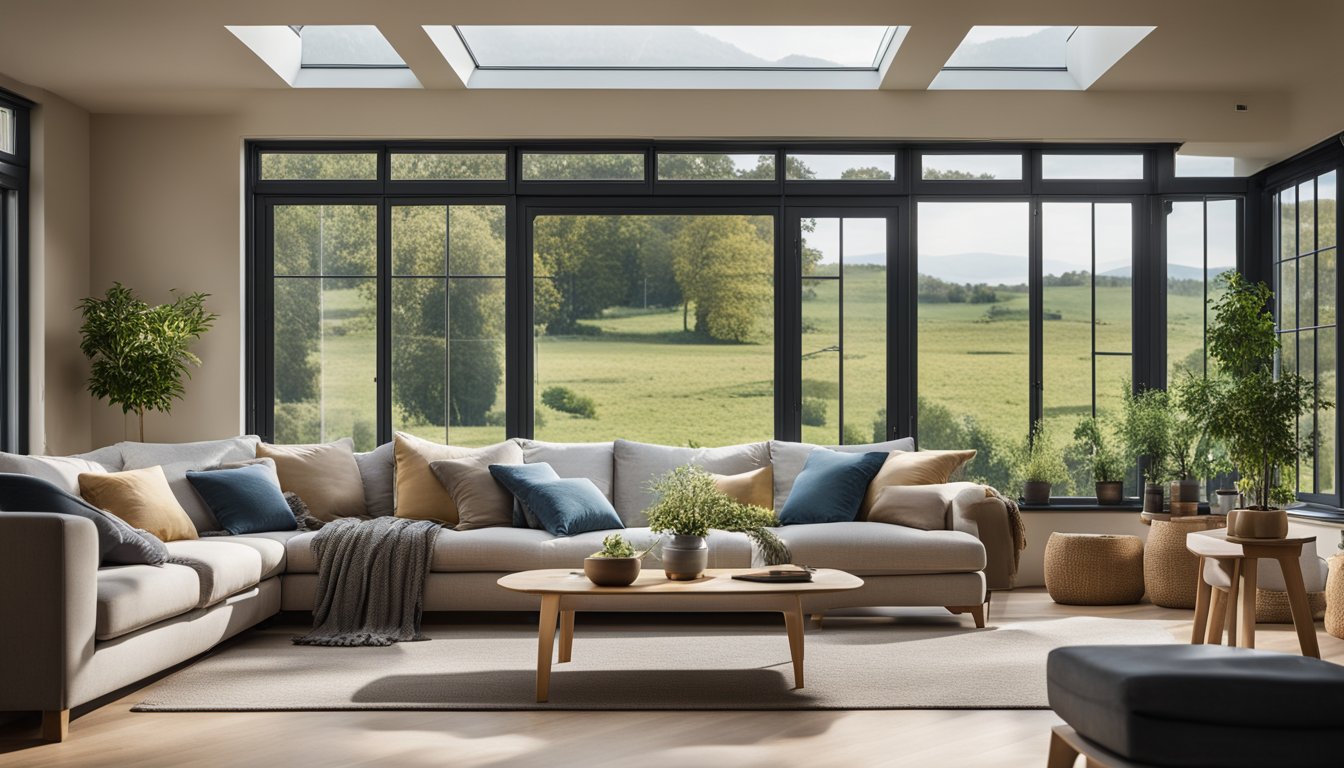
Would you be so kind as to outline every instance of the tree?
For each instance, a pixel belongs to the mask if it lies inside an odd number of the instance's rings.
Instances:
[[[745,216],[699,216],[687,218],[674,246],[674,271],[686,303],[684,314],[695,303],[695,330],[716,339],[744,342],[752,339],[758,322],[773,300],[773,248]]]
[[[144,441],[144,413],[146,409],[166,413],[171,411],[172,401],[184,398],[183,376],[190,378],[190,367],[202,365],[200,358],[190,351],[190,345],[211,328],[217,315],[206,310],[203,304],[208,294],[196,293],[176,297],[173,302],[152,307],[137,298],[132,290],[115,282],[103,298],[91,297],[82,300],[81,352],[92,361],[88,387],[90,393],[122,407],[123,413],[136,412],[139,423],[139,440]]]

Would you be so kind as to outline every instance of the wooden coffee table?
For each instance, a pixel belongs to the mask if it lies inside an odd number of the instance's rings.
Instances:
[[[803,595],[843,591],[862,587],[863,580],[839,570],[821,569],[814,571],[812,582],[767,584],[731,579],[732,575],[750,569],[709,569],[703,578],[692,581],[670,581],[661,569],[644,569],[632,585],[624,587],[603,587],[595,585],[580,572],[569,569],[535,570],[510,574],[498,580],[499,586],[515,591],[538,595],[541,599],[538,639],[536,698],[538,702],[547,702],[557,618],[560,624],[559,663],[571,661],[575,611],[689,612],[706,611],[755,612],[780,612],[784,615],[797,689],[803,687],[804,616],[801,601]]]

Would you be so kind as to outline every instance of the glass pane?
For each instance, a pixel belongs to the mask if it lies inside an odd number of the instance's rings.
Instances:
[[[261,158],[261,180],[374,180],[378,178],[376,153],[262,153]]]
[[[506,181],[506,153],[409,153],[393,152],[391,156],[391,179],[402,181],[429,180],[465,181]]]
[[[1212,306],[1226,293],[1223,284],[1218,278],[1223,272],[1235,271],[1237,262],[1238,225],[1237,218],[1239,203],[1235,200],[1211,200],[1206,204],[1207,227],[1207,251],[1206,282],[1207,300],[1205,306],[1205,328],[1213,318]]]
[[[658,179],[668,181],[699,181],[748,180],[771,181],[776,180],[774,154],[751,153],[658,153],[657,158]]]
[[[1205,178],[1220,177],[1232,177],[1237,176],[1235,169],[1236,158],[1232,157],[1206,156],[1192,156],[1180,154],[1175,154],[1175,177],[1201,177]]]
[[[840,239],[841,233],[840,218],[825,218],[804,219],[802,226],[802,266],[804,278],[804,297],[811,282],[807,278],[811,276],[840,276]]]
[[[1061,69],[1067,66],[1068,41],[1076,26],[973,26],[946,64],[945,68],[970,68]]]
[[[791,181],[807,180],[884,181],[894,180],[896,160],[893,154],[788,154],[786,164],[786,178]]]
[[[445,276],[447,260],[447,212],[445,206],[426,205],[422,206],[395,206],[392,210],[392,266],[394,275]]]
[[[522,179],[530,181],[644,181],[644,155],[640,153],[524,153],[522,157]]]
[[[859,444],[889,439],[886,433],[887,352],[887,220],[882,218],[846,218],[842,225],[844,258],[843,273],[843,398],[841,444]]]
[[[371,25],[307,25],[296,28],[301,40],[301,66],[322,68],[406,67],[405,63],[376,27]]]
[[[1296,187],[1281,191],[1278,195],[1279,259],[1287,259],[1296,255],[1297,227]]]
[[[1133,233],[1132,206],[1128,203],[1099,203],[1094,206],[1095,236],[1096,352],[1130,352],[1132,347],[1132,295]]]
[[[1011,488],[1010,461],[1003,448],[1021,441],[1027,433],[1029,417],[1029,326],[1028,267],[1030,208],[1028,202],[919,202],[918,207],[918,345],[919,441],[921,449],[974,448],[980,452],[967,475],[1001,488]]]
[[[1042,178],[1049,180],[1140,180],[1144,178],[1143,156],[1139,154],[1044,154],[1042,158]]]
[[[1301,375],[1314,380],[1315,374],[1315,332],[1309,330],[1300,332],[1298,342],[1298,362]],[[1299,456],[1298,473],[1298,488],[1301,493],[1314,493],[1314,451],[1307,451]],[[1315,415],[1313,411],[1299,417],[1298,428],[1300,437],[1309,445],[1315,445]]]
[[[0,106],[0,152],[12,154],[16,153],[16,121],[14,111],[9,108]]]
[[[449,207],[449,243],[448,274],[454,276],[489,276],[504,277],[506,266],[506,207],[501,205],[456,205]]]
[[[1316,325],[1314,292],[1316,284],[1315,271],[1315,254],[1309,254],[1298,259],[1297,280],[1298,288],[1297,317],[1298,327],[1310,327]]]
[[[1298,327],[1296,304],[1297,294],[1297,260],[1281,262],[1279,269],[1279,289],[1277,295],[1279,303],[1279,309],[1278,326],[1283,329],[1290,329]]]
[[[921,159],[923,180],[1021,180],[1023,166],[1021,154],[922,154]]]
[[[1096,357],[1096,406],[1098,417],[1104,421],[1108,418],[1118,418],[1121,412],[1126,385],[1133,381],[1133,358],[1127,355],[1102,355]],[[1083,482],[1074,488],[1078,496],[1091,496],[1095,494],[1094,479],[1081,457],[1070,462],[1071,466],[1075,463],[1085,466],[1082,471],[1074,471],[1075,478],[1081,478]],[[1125,475],[1124,494],[1128,497],[1141,496],[1137,467],[1133,467]],[[1110,436],[1115,446],[1120,444],[1112,431]],[[1072,438],[1071,432],[1064,437]]]
[[[343,437],[353,437],[357,451],[376,448],[376,334],[374,328],[376,289],[373,278],[279,278],[275,280],[274,348],[275,364],[275,441],[281,443],[325,442]]]
[[[1316,254],[1317,283],[1317,325],[1333,325],[1337,322],[1336,315],[1336,307],[1337,253],[1336,249],[1332,248]]]
[[[369,205],[277,205],[273,209],[274,267],[276,275],[347,276],[374,275],[376,271],[377,207]]]
[[[1202,376],[1204,372],[1205,291],[1204,234],[1205,204],[1201,201],[1173,201],[1166,219],[1168,383],[1175,383],[1184,370]]]
[[[525,25],[491,26],[464,25],[456,27],[480,68],[566,69],[571,68],[651,69],[875,69],[896,28],[881,26],[723,26]]]
[[[444,383],[448,369],[446,355],[446,281],[442,278],[395,278],[392,282],[392,352],[393,424],[395,429],[440,442],[447,442],[447,408]]]
[[[717,215],[542,215],[533,224],[535,347],[536,437],[559,441],[608,440],[617,437],[676,445],[723,445],[770,438],[774,429],[774,220],[773,216]]]
[[[1297,189],[1298,239],[1298,254],[1307,253],[1315,250],[1315,198],[1313,181],[1307,181],[1299,185]]]
[[[1043,314],[1043,419],[1053,442],[1062,449],[1071,441],[1073,429],[1080,419],[1092,415],[1093,389],[1093,361],[1092,252],[1093,248],[1092,203],[1043,203],[1042,208],[1043,274],[1042,302]],[[1071,495],[1068,489],[1055,488],[1054,495]]]
[[[828,250],[825,258],[838,278],[806,281],[803,290],[802,313],[802,393],[801,412],[803,441],[821,444],[834,444],[840,442],[841,337],[839,259],[838,237],[841,221],[837,218],[826,218],[818,221],[822,229],[836,234],[834,250]]]
[[[1320,493],[1334,493],[1336,488],[1334,471],[1336,446],[1335,423],[1335,411],[1322,409],[1317,412],[1316,421],[1319,427],[1316,470]],[[1318,331],[1316,335],[1317,372],[1315,382],[1320,397],[1333,400],[1337,381],[1336,346],[1336,329],[1326,328]]]
[[[1336,172],[1332,171],[1317,178],[1318,214],[1319,224],[1317,248],[1324,248],[1336,245],[1337,229],[1337,210],[1336,205],[1337,195]]]

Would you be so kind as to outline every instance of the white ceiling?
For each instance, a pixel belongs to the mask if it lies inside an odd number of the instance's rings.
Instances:
[[[505,3],[453,0],[232,0],[212,3],[195,0],[0,0],[0,74],[60,95],[95,113],[235,114],[249,130],[272,135],[352,135],[392,124],[397,135],[500,137],[572,136],[864,138],[1179,141],[1192,152],[1235,155],[1263,164],[1289,155],[1344,128],[1344,101],[1336,96],[1344,71],[1335,43],[1344,23],[1344,3],[1327,0],[967,0],[914,2],[910,0],[673,0],[657,3],[622,0],[514,0]],[[907,25],[911,28],[879,90],[857,92],[561,91],[467,92],[421,25],[524,24],[812,24]],[[930,92],[927,87],[972,25],[1154,25],[1157,29],[1085,92]],[[225,25],[373,24],[378,26],[426,87],[412,91],[305,93],[293,89],[227,30]],[[324,129],[304,114],[350,100],[383,115]]]

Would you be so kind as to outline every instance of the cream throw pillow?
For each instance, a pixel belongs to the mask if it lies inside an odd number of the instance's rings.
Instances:
[[[934,485],[893,485],[882,488],[868,514],[868,521],[872,522],[894,524],[924,530],[945,530],[948,501],[944,496],[942,488]]]
[[[742,503],[772,509],[774,500],[772,467],[765,466],[754,470],[734,475],[712,474],[715,484],[721,492]]]
[[[507,442],[486,448],[464,458],[432,461],[429,466],[451,498],[458,518],[456,530],[462,531],[495,526],[512,527],[514,496],[496,481],[488,469],[491,464],[521,464],[523,460],[522,450],[516,443]]]
[[[91,504],[112,514],[134,528],[146,530],[164,542],[198,539],[198,534],[194,525],[172,491],[161,466],[112,473],[83,473],[78,476],[80,495]]]
[[[977,455],[975,450],[955,450],[907,451],[893,450],[871,482],[860,509],[857,520],[866,520],[879,492],[890,486],[936,485],[950,482],[952,474]]]
[[[256,457],[273,459],[282,490],[298,495],[314,517],[327,522],[340,518],[365,516],[366,512],[361,476],[353,452],[353,439],[344,438],[335,442],[326,444],[288,445],[261,444],[257,446]]]

